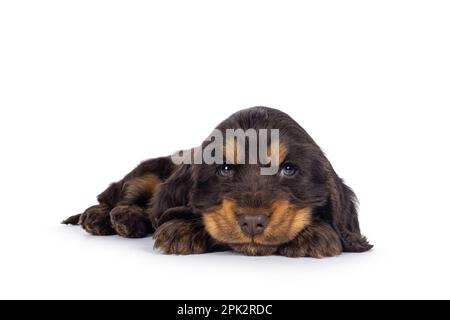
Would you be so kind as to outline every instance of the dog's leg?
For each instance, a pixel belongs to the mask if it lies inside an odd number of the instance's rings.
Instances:
[[[136,205],[129,205],[123,204],[115,207],[110,213],[111,223],[114,230],[121,236],[129,238],[139,238],[144,237],[148,234],[154,231],[150,220],[144,208]]]
[[[205,253],[220,250],[222,250],[207,233],[200,219],[194,220],[175,219],[166,222],[159,226],[154,235],[155,243],[155,247],[165,254],[176,254],[180,255],[197,254]]]
[[[99,204],[91,207],[87,209],[84,213],[80,215],[78,223],[89,233],[93,235],[110,235],[115,234],[115,232],[111,225],[109,214],[110,209],[107,205],[103,204]]]
[[[85,210],[85,212],[81,214],[74,215],[62,221],[62,224],[71,225],[80,225],[89,233],[93,235],[110,235],[115,234],[115,230],[112,228],[109,216],[110,209],[108,205],[102,204],[92,206]]]
[[[288,243],[281,246],[278,250],[278,254],[290,257],[310,257],[319,258],[335,256],[340,254],[343,250],[340,238],[336,232],[330,225],[323,223],[314,223],[303,230],[300,233],[296,238]]]
[[[79,224],[88,232],[94,235],[108,235],[117,233],[126,237],[142,237],[153,231],[149,218],[146,213],[145,210],[158,184],[168,178],[174,169],[174,165],[169,157],[148,160],[142,163],[121,180],[112,184],[103,192],[97,197],[99,204],[88,208],[83,214],[70,217],[62,222],[65,224]]]

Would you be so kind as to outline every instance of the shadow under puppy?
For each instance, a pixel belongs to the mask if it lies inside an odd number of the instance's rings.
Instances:
[[[279,149],[275,175],[261,175],[259,164],[229,164],[225,158],[223,164],[174,164],[170,156],[148,160],[142,163],[118,182],[114,183],[97,197],[99,204],[89,208],[82,214],[73,216],[62,222],[66,224],[79,224],[88,232],[94,235],[105,235],[118,234],[124,237],[137,238],[154,233],[155,247],[167,254],[197,254],[222,250],[232,250],[249,255],[267,255],[276,254],[292,257],[308,256],[318,258],[338,255],[342,252],[364,252],[372,247],[360,232],[357,214],[356,197],[350,188],[340,179],[319,147],[300,125],[286,114],[278,110],[264,107],[256,107],[236,112],[216,128],[225,135],[227,129],[279,129]],[[227,149],[237,147],[227,140],[224,145],[226,159]],[[201,145],[206,147],[208,140]]]

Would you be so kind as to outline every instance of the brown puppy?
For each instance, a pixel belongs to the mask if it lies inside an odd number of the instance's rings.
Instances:
[[[235,113],[218,126],[217,131],[225,134],[228,129],[268,129],[279,129],[278,154],[269,165],[276,166],[276,173],[271,175],[261,175],[262,163],[230,164],[229,153],[235,158],[237,154],[229,151],[239,148],[238,140],[224,140],[223,163],[174,164],[171,157],[153,159],[143,162],[120,181],[113,184],[98,196],[99,204],[89,208],[82,214],[68,218],[63,224],[79,224],[88,232],[95,235],[118,234],[125,237],[142,237],[154,232],[155,247],[168,254],[193,254],[231,249],[249,255],[263,255],[278,254],[291,257],[309,256],[318,258],[338,255],[342,252],[364,252],[372,247],[360,232],[357,214],[355,195],[336,174],[324,154],[310,136],[288,115],[278,110],[262,107],[255,107]],[[249,147],[244,145],[245,157],[249,158]],[[207,147],[209,139],[201,145]]]

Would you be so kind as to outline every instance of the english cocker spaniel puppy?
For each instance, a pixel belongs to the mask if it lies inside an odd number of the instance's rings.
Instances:
[[[112,184],[97,197],[99,204],[89,207],[84,213],[65,219],[64,224],[79,224],[89,233],[95,235],[118,235],[135,239],[153,233],[156,248],[167,254],[197,254],[223,250],[232,250],[248,255],[267,255],[276,254],[291,257],[328,257],[338,255],[342,252],[364,252],[372,247],[360,232],[355,193],[340,179],[319,147],[301,126],[286,114],[278,110],[264,107],[255,107],[237,112],[221,123],[200,147],[170,156],[153,159],[143,162],[119,181]]]

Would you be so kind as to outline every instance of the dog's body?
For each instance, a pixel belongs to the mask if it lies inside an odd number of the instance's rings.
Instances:
[[[313,139],[290,117],[278,110],[262,107],[255,107],[238,112],[220,124],[217,129],[224,133],[228,129],[279,129],[281,146],[277,165],[280,169],[276,175],[261,176],[258,164],[174,164],[170,156],[145,161],[118,182],[114,183],[97,197],[99,204],[89,208],[82,214],[68,218],[64,224],[79,224],[88,232],[95,235],[118,234],[125,237],[143,237],[154,232],[155,246],[166,254],[194,254],[230,249],[250,255],[278,254],[293,257],[305,256],[318,257],[334,256],[344,252],[364,252],[372,247],[360,232],[354,193],[342,181],[334,171],[331,165]]]

